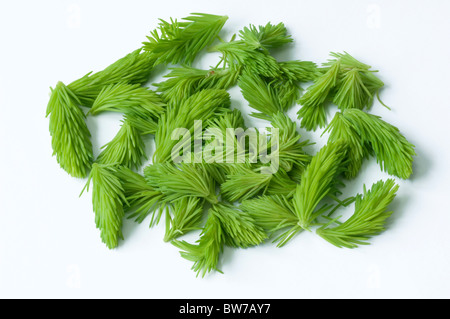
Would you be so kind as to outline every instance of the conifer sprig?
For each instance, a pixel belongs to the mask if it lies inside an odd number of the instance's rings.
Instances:
[[[352,123],[340,112],[336,112],[335,116],[328,126],[324,133],[328,132],[330,133],[328,141],[331,142],[335,142],[339,140],[342,140],[346,142],[348,146],[347,159],[348,157],[348,167],[344,174],[348,180],[356,177],[360,170],[364,159],[372,152],[371,147],[368,142],[364,142]]]
[[[267,174],[263,174],[245,165],[233,165],[232,172],[227,176],[227,180],[221,185],[221,194],[223,198],[231,202],[240,201],[251,198],[259,194],[264,194],[269,185],[273,175]]]
[[[141,116],[140,114],[136,113],[131,113],[127,115],[125,115],[125,120],[133,127],[138,131],[139,131],[142,136],[151,135],[155,135],[158,129],[159,118],[157,119],[152,118],[154,117],[148,116]]]
[[[127,167],[128,168],[138,168],[141,166],[143,158],[147,159],[145,152],[145,144],[142,137],[142,134],[125,118],[122,122],[121,128],[113,140],[102,147],[103,150],[97,159],[98,164],[113,164]]]
[[[308,140],[301,141],[301,136],[297,131],[297,124],[293,121],[284,113],[280,112],[274,115],[273,114],[271,123],[273,127],[278,129],[279,140],[274,142],[273,135],[268,144],[271,149],[271,154],[268,156],[273,160],[279,160],[279,165],[284,171],[289,172],[291,171],[294,165],[306,167],[309,163],[312,157],[304,151],[305,147],[312,145]]]
[[[322,74],[319,72],[315,63],[307,61],[287,61],[285,62],[279,62],[280,71],[280,75],[275,78],[267,78],[266,82],[270,84],[275,90],[282,108],[284,110],[290,109],[298,100],[303,90],[299,83],[312,81]]]
[[[92,202],[95,215],[95,222],[98,229],[100,230],[102,242],[110,249],[115,249],[118,245],[119,239],[123,239],[122,228],[124,213],[123,205],[127,203],[121,181],[117,176],[117,168],[113,165],[105,165],[94,163],[84,190],[89,191],[91,182],[92,182]]]
[[[241,112],[237,109],[229,111],[218,117],[214,118],[207,122],[206,129],[203,136],[205,143],[203,150],[203,159],[209,166],[213,165],[219,170],[223,163],[227,163],[231,158],[233,163],[236,163],[238,158],[244,157],[244,159],[248,157],[248,148],[243,138],[237,138],[240,136],[240,132],[245,132],[246,128],[244,119]],[[214,150],[219,152],[211,154]]]
[[[145,177],[150,186],[164,194],[168,202],[186,197],[197,197],[202,198],[213,204],[217,203],[218,201],[215,188],[215,182],[209,175],[203,164],[188,164],[182,163],[177,165],[169,163],[160,163],[147,166],[144,170]]]
[[[275,113],[288,111],[282,107],[276,91],[271,84],[267,84],[260,75],[249,72],[244,72],[239,79],[238,84],[244,97],[248,102],[250,107],[260,112],[250,114],[255,117],[270,120]]]
[[[355,248],[359,245],[368,245],[367,240],[385,230],[384,226],[387,219],[392,215],[393,211],[387,211],[387,207],[395,197],[399,187],[394,180],[390,179],[385,182],[381,181],[374,184],[371,189],[367,191],[365,187],[362,195],[360,194],[356,197],[355,212],[349,219],[342,223],[338,222],[340,218],[334,220],[318,229],[316,233],[332,244],[338,247]],[[330,227],[331,224],[337,222],[339,226]]]
[[[87,176],[91,167],[93,159],[93,153],[91,139],[91,135],[85,121],[86,116],[79,106],[80,102],[76,95],[66,86],[62,82],[58,82],[56,86],[52,91],[50,99],[47,108],[46,116],[49,117],[49,130],[52,137],[52,141],[53,155],[56,155],[57,161],[64,170],[73,177],[79,178],[83,178]]]
[[[228,129],[237,129],[241,128],[244,130],[246,130],[245,120],[242,113],[239,109],[234,109],[224,113],[221,117],[211,118],[207,123],[206,129],[210,129],[214,128],[218,129],[225,135]]]
[[[367,71],[371,69],[371,66],[361,62],[356,59],[352,56],[346,52],[342,53],[331,52],[330,54],[333,58],[334,59],[330,59],[325,63],[323,65],[324,67],[328,67],[334,65],[338,60],[342,69],[345,70],[358,69],[362,71]]]
[[[218,266],[221,253],[225,244],[225,236],[220,221],[215,214],[208,214],[207,220],[199,239],[196,244],[191,244],[184,241],[179,241],[175,240],[171,243],[176,247],[182,250],[180,253],[182,257],[194,263],[192,270],[196,272],[197,276],[202,275],[202,277],[214,270],[222,273]]]
[[[297,163],[295,164],[294,164],[292,169],[291,171],[287,173],[290,178],[297,183],[300,183],[301,179],[302,179],[303,173],[306,167],[303,166],[305,165],[298,165]]]
[[[415,146],[409,142],[400,132],[398,128],[382,120],[379,116],[373,115],[357,109],[348,109],[343,112],[343,116],[349,121],[361,137],[363,143],[369,143],[372,149],[382,170],[390,174],[407,180],[412,175],[413,171],[412,165],[415,154]]]
[[[341,79],[339,84],[339,88],[334,97],[333,102],[335,104],[342,110],[347,109],[357,108],[362,110],[367,106],[371,105],[374,98],[374,94],[377,92],[372,92],[366,87],[360,70],[356,69],[351,69],[351,70],[344,72]]]
[[[246,248],[259,245],[268,237],[261,227],[257,226],[254,220],[247,212],[239,210],[238,208],[233,205],[229,204],[218,203],[209,210],[209,214],[213,214],[219,221],[222,227],[225,239],[225,245],[236,248]]]
[[[78,98],[83,106],[91,108],[97,97],[104,88],[106,86],[119,83],[136,84],[143,85],[147,82],[154,65],[154,59],[149,53],[145,52],[141,53],[142,49],[138,49],[118,60],[103,70],[95,73],[90,72],[83,77],[69,84],[68,87]]]
[[[199,13],[192,13],[191,16],[185,18],[180,22],[176,20],[170,19],[170,22],[161,19],[158,28],[152,32],[150,36],[147,37],[148,41],[143,43],[143,49],[151,54],[156,61],[155,64],[166,64],[170,63],[174,64],[183,63],[190,65],[201,50],[208,46],[216,39],[228,18],[227,16],[223,16]]]
[[[247,45],[253,49],[267,51],[274,48],[278,48],[294,41],[288,33],[285,25],[281,23],[274,25],[269,22],[265,25],[256,27],[255,25],[251,25],[248,27],[243,27],[245,28],[238,33],[240,37]]]
[[[280,195],[284,196],[288,198],[292,198],[293,194],[295,193],[296,189],[298,183],[294,180],[289,175],[284,169],[280,168],[275,174],[273,174],[269,184],[266,191],[266,195]]]
[[[139,116],[143,118],[157,119],[161,113],[165,111],[166,104],[162,100],[160,96],[146,87],[143,87],[139,85],[134,85],[123,83],[116,83],[104,87],[97,97],[92,107],[89,111],[89,114],[93,115],[97,115],[102,112],[106,111],[123,113],[129,115]]]
[[[280,70],[284,77],[291,81],[296,82],[308,82],[316,80],[316,79],[323,74],[319,70],[314,62],[308,61],[292,60],[294,61],[289,61],[279,62]]]
[[[179,141],[173,140],[172,135],[175,130],[179,128],[184,128],[188,130],[192,136],[194,132],[194,121],[199,120],[206,122],[212,118],[225,114],[229,109],[231,103],[229,94],[226,90],[208,89],[197,92],[178,105],[172,104],[169,105],[166,112],[161,116],[155,136],[156,149],[153,158],[153,163],[161,163],[171,161],[172,153],[176,153],[181,150],[176,149],[175,146],[179,145]]]
[[[165,112],[166,106],[162,99],[159,95],[145,87],[123,83],[109,85],[104,87],[97,97],[88,114],[95,115],[107,111],[124,113],[126,116],[126,121],[136,129],[139,130],[142,135],[155,134],[157,129],[157,123],[161,114]]]
[[[204,200],[194,197],[185,197],[172,203],[172,213],[171,215],[169,209],[166,209],[166,229],[164,241],[169,242],[192,231],[201,229],[202,218],[203,214]]]
[[[229,42],[223,42],[212,47],[209,51],[215,52],[219,52],[223,55],[222,58],[226,63],[227,66],[233,69],[238,69],[243,67],[250,72],[268,78],[275,78],[280,76],[280,67],[276,59],[267,53],[250,46],[245,42],[241,40],[235,40],[233,39]]]
[[[232,164],[229,162],[237,163],[243,160],[249,159],[250,156],[248,152],[249,145],[246,144],[245,138],[240,137],[239,131],[244,132],[247,130],[242,113],[237,109],[229,111],[218,117],[214,118],[207,122],[206,129],[203,135],[204,142],[203,155],[203,162],[206,169],[213,179],[220,185],[224,183],[227,179],[227,175],[229,175],[235,166],[245,165],[243,164]]]
[[[276,234],[281,233],[274,240],[274,242],[278,242],[279,247],[284,246],[294,235],[303,229],[298,227],[298,218],[294,212],[294,207],[291,199],[284,196],[275,195],[273,196],[265,196],[253,199],[243,201],[240,207],[242,210],[248,212],[251,217],[255,220],[256,224],[263,228],[271,237]]]
[[[162,213],[164,207],[165,195],[152,187],[146,182],[145,177],[137,173],[126,167],[118,166],[116,175],[120,178],[124,192],[125,197],[128,204],[124,206],[125,214],[126,212],[128,218],[137,220],[135,222],[142,223],[149,215],[153,215],[149,226],[153,226],[159,223]]]
[[[316,209],[324,198],[328,195],[332,195],[336,190],[337,178],[339,174],[343,172],[344,163],[348,147],[344,141],[338,141],[329,143],[322,148],[312,159],[310,163],[306,168],[302,176],[301,182],[297,187],[293,200],[295,212],[298,218],[300,227],[308,231],[313,221],[324,212],[324,208]]]
[[[47,109],[47,116],[50,116],[50,132],[52,136],[52,145],[54,152],[61,167],[74,177],[86,177],[92,162],[93,154],[89,131],[84,121],[85,116],[79,107],[82,106],[91,107],[99,94],[105,86],[118,83],[143,84],[147,82],[150,73],[153,68],[154,60],[146,53],[142,53],[140,48],[120,59],[103,70],[93,74],[92,72],[66,86],[62,82],[58,83],[52,93]]]
[[[202,70],[187,66],[184,67],[172,68],[170,73],[165,76],[167,80],[163,82],[155,84],[158,92],[160,92],[165,101],[176,104],[181,103],[181,101],[202,90],[209,89],[222,89],[226,90],[235,85],[241,72],[241,68],[234,69],[232,68],[214,68],[207,70]]]
[[[339,60],[329,67],[323,75],[316,80],[314,84],[309,87],[304,95],[300,98],[299,102],[302,106],[298,113],[298,117],[302,119],[301,124],[302,127],[308,130],[315,130],[320,127],[321,128],[325,126],[327,114],[324,103],[326,102],[331,91],[335,87],[339,77],[340,66],[340,62]]]
[[[295,105],[300,97],[303,90],[299,83],[288,79],[284,77],[280,77],[282,78],[275,79],[269,82],[270,86],[275,90],[277,96],[282,110],[288,110]]]
[[[334,58],[323,64],[322,75],[315,80],[314,84],[310,86],[305,94],[300,98],[299,103],[303,106],[297,114],[302,120],[301,126],[309,130],[315,130],[319,127],[321,128],[325,126],[327,120],[326,103],[331,101],[337,105],[341,110],[356,108],[361,110],[370,108],[375,96],[384,85],[384,83],[374,75],[374,71],[370,70],[371,66],[365,64],[357,60],[349,54],[345,52],[343,53],[330,53]]]

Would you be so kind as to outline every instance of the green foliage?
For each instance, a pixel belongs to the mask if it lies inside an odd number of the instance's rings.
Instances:
[[[360,109],[370,108],[372,104],[374,97],[385,84],[372,73],[378,71],[370,71],[371,67],[357,60],[346,52],[344,53],[330,53],[334,58],[325,63],[322,69],[323,75],[319,76],[298,102],[303,106],[298,113],[298,117],[302,119],[301,126],[309,130],[315,130],[319,127],[321,128],[325,126],[327,120],[326,103],[332,101],[342,110],[355,108]]]
[[[293,200],[295,211],[299,221],[299,226],[308,231],[312,222],[326,210],[326,205],[320,209],[316,210],[321,201],[328,195],[332,195],[336,189],[337,178],[339,174],[343,172],[343,163],[345,159],[348,147],[345,142],[340,140],[335,142],[331,142],[326,145],[312,158],[311,162],[306,168],[302,176],[301,182],[297,187]]]
[[[289,80],[295,82],[307,82],[316,80],[316,79],[323,74],[318,70],[317,66],[314,62],[308,61],[303,61],[296,60],[292,61],[279,62],[280,69],[283,76]]]
[[[382,181],[376,182],[368,192],[364,186],[364,193],[357,196],[355,206],[355,212],[349,219],[342,223],[338,221],[340,218],[333,220],[329,223],[324,225],[316,231],[318,234],[332,244],[338,247],[355,248],[359,245],[368,245],[367,240],[385,230],[384,226],[387,219],[392,215],[393,211],[387,211],[387,207],[395,197],[399,187],[394,180],[390,179],[385,182]],[[333,223],[338,223],[337,227],[329,227]]]
[[[143,49],[151,54],[156,61],[155,64],[166,64],[170,63],[174,64],[183,63],[190,65],[200,51],[212,43],[217,37],[228,18],[227,16],[222,16],[198,13],[193,13],[191,16],[184,18],[181,23],[176,20],[170,19],[170,22],[161,20],[157,29],[152,32],[150,36],[147,37],[148,41],[143,43]]]
[[[284,112],[288,110],[283,109],[276,91],[272,85],[266,83],[262,77],[257,74],[249,72],[244,72],[239,79],[238,84],[244,97],[249,102],[249,106],[262,113],[252,113],[251,115],[255,117],[270,120],[273,115],[281,111]]]
[[[288,61],[284,62],[279,62],[280,71],[280,75],[275,78],[268,78],[264,80],[274,89],[281,105],[281,109],[286,110],[290,109],[298,101],[303,90],[299,83],[311,81],[317,78],[320,74],[315,63],[307,61]]]
[[[224,175],[219,172],[221,170],[222,162],[228,164],[228,159],[233,159],[233,162],[237,162],[238,157],[243,156],[248,158],[247,147],[242,143],[244,142],[242,138],[238,139],[239,133],[238,129],[246,130],[245,121],[241,112],[237,109],[229,111],[218,117],[212,118],[210,120],[206,125],[206,129],[203,134],[205,145],[203,149],[204,156],[203,157],[204,161],[210,166],[214,166],[213,170],[221,175]],[[205,158],[210,153],[210,149],[218,150],[219,154],[212,154],[211,158]],[[224,182],[224,178],[219,177],[220,183]]]
[[[287,173],[290,178],[297,183],[300,183],[303,173],[306,167],[303,166],[296,163],[293,166],[291,171]]]
[[[239,32],[240,37],[247,45],[253,49],[266,51],[270,49],[277,48],[289,43],[294,42],[290,35],[288,35],[287,30],[284,24],[280,23],[276,25],[272,25],[269,21],[265,26],[261,26],[257,27],[253,25],[246,27]]]
[[[118,83],[137,84],[141,85],[147,83],[149,77],[154,65],[154,59],[149,53],[145,52],[141,53],[142,49],[138,49],[120,59],[103,70],[96,73],[90,72],[83,77],[69,84],[68,87],[78,98],[83,106],[87,107],[91,107],[98,96],[105,86]]]
[[[144,177],[128,168],[120,165],[117,169],[116,175],[120,178],[127,204],[124,208],[126,213],[130,219],[135,219],[137,223],[142,223],[149,215],[153,215],[149,226],[153,226],[159,223],[162,213],[162,207],[164,206],[165,196],[164,194],[156,190],[148,184]]]
[[[223,198],[231,202],[240,201],[251,198],[261,193],[263,194],[269,185],[273,175],[267,174],[263,174],[248,167],[243,165],[233,165],[234,172],[227,176],[227,180],[221,185],[221,194]]]
[[[219,258],[225,244],[225,237],[219,218],[214,214],[208,214],[207,220],[197,244],[191,244],[184,241],[179,241],[175,240],[171,243],[176,247],[182,250],[180,253],[182,257],[194,263],[192,270],[196,272],[198,277],[201,273],[203,278],[208,273],[214,270],[220,272],[221,272],[218,268]]]
[[[122,221],[125,216],[140,223],[150,216],[150,227],[157,225],[165,217],[165,240],[180,249],[182,257],[193,262],[192,270],[203,277],[211,271],[219,271],[219,260],[224,247],[245,248],[261,245],[269,236],[280,248],[300,233],[318,226],[317,234],[336,246],[351,248],[367,244],[371,237],[384,231],[386,221],[392,213],[386,209],[395,197],[398,187],[392,179],[374,184],[371,190],[346,199],[340,199],[341,176],[351,179],[357,176],[366,157],[374,154],[383,171],[404,179],[411,177],[414,148],[396,127],[383,121],[380,117],[366,113],[384,84],[370,67],[346,53],[331,53],[331,58],[319,68],[314,62],[297,60],[280,62],[271,55],[271,51],[293,42],[284,24],[248,25],[226,43],[218,35],[229,17],[207,14],[195,13],[181,20],[161,21],[140,49],[136,50],[97,73],[92,72],[66,86],[60,82],[52,90],[47,112],[54,153],[60,166],[73,177],[89,177],[82,193],[92,187],[92,201],[96,224],[103,242],[111,249],[117,247],[122,235]],[[94,164],[91,140],[82,106],[90,108],[88,115],[98,115],[104,112],[123,113],[122,125],[114,139],[105,145]],[[328,143],[313,157],[304,150],[313,143],[303,139],[297,130],[297,124],[285,114],[297,103],[302,104],[298,114],[302,127],[308,130],[326,127],[324,133],[329,133]],[[257,111],[250,116],[269,121],[268,133],[247,129],[243,114],[237,109],[231,110],[231,99],[227,90],[237,84],[251,108]],[[198,53],[207,48],[222,55],[216,66],[204,70],[191,67]],[[154,66],[160,64],[176,64],[165,77],[165,81],[155,84],[156,92],[144,87]],[[144,176],[136,172],[146,158],[143,135],[155,135],[155,148],[152,164],[144,168]],[[354,214],[344,222],[333,214],[356,201]],[[336,104],[340,110],[327,127],[327,107],[330,102]],[[200,231],[199,240],[192,244],[177,239],[192,231]],[[312,82],[303,95],[301,83]],[[216,38],[221,42],[211,47]]]
[[[374,94],[379,90],[372,92],[368,89],[363,81],[363,77],[358,69],[352,69],[344,73],[339,85],[339,89],[334,97],[333,102],[342,110],[355,108],[363,110],[367,106],[371,105],[374,98]]]
[[[142,164],[142,158],[146,159],[145,150],[145,145],[141,133],[125,118],[122,122],[121,128],[113,140],[102,147],[103,150],[97,159],[98,164],[111,164],[123,166],[130,168],[139,168]]]
[[[178,128],[186,128],[192,136],[194,132],[194,120],[201,120],[206,123],[209,119],[225,114],[229,109],[231,103],[229,94],[225,90],[207,89],[194,94],[178,105],[170,104],[167,109],[167,112],[161,116],[155,137],[156,149],[153,158],[153,163],[163,163],[171,160],[172,152],[176,153],[175,146],[180,142],[172,139],[173,132]]]
[[[237,69],[245,67],[246,70],[251,73],[270,78],[274,78],[280,76],[280,67],[276,59],[267,53],[256,49],[245,42],[241,40],[232,40],[229,42],[224,42],[214,46],[209,51],[216,52],[220,52],[222,55],[222,59],[226,64],[229,67],[233,69]]]
[[[165,111],[166,105],[159,95],[145,87],[123,83],[119,83],[105,86],[97,97],[88,114],[96,115],[102,112],[108,111],[124,113],[126,116],[126,121],[139,131],[142,135],[155,134],[157,129],[157,123],[161,114]]]
[[[273,166],[276,160],[282,169],[273,175],[271,174],[262,174],[261,167],[248,165],[226,165],[229,170],[226,178],[221,185],[222,196],[226,199],[233,202],[250,198],[262,193],[263,194],[270,189],[271,192],[283,192],[283,194],[290,193],[295,183],[286,176],[285,179],[280,178],[281,171],[290,171],[294,165],[306,166],[310,160],[310,156],[303,151],[303,147],[309,145],[309,141],[300,142],[300,136],[296,130],[296,124],[281,112],[274,115],[273,126],[279,129],[278,138],[272,137],[269,141],[268,146],[271,150],[266,159]],[[274,141],[278,140],[278,144]]]
[[[226,181],[227,177],[227,171],[225,168],[226,164],[210,163],[205,163],[204,166],[206,170],[211,177],[215,181],[217,185],[221,185],[222,184]]]
[[[175,104],[181,103],[181,101],[202,90],[209,89],[222,89],[226,90],[235,85],[241,72],[240,68],[236,69],[228,68],[213,68],[209,70],[202,70],[187,66],[172,69],[170,73],[164,77],[169,79],[160,83],[156,83],[157,91],[160,92],[165,101]]]
[[[149,135],[155,135],[157,131],[159,119],[155,119],[149,116],[142,116],[136,113],[130,113],[132,114],[125,115],[125,120],[133,127],[138,131],[139,131],[142,136]]]
[[[379,117],[362,111],[357,109],[348,109],[343,112],[343,116],[350,122],[356,131],[361,137],[362,142],[370,144],[373,151],[382,170],[387,172],[392,175],[405,179],[409,179],[413,171],[413,158],[416,154],[414,150],[415,146],[409,142],[400,132],[398,128],[384,121]]]
[[[258,245],[266,239],[266,235],[263,229],[255,224],[251,216],[245,212],[240,211],[234,206],[227,204],[217,204],[212,206],[208,213],[208,218],[199,239],[196,244],[190,244],[184,241],[172,241],[173,245],[182,250],[181,256],[190,261],[194,262],[192,269],[203,277],[213,270],[221,272],[218,268],[219,259],[225,245],[234,247],[245,248]]]
[[[347,179],[355,178],[360,170],[364,159],[368,156],[371,151],[370,145],[368,145],[363,141],[353,125],[348,119],[339,112],[337,112],[335,116],[325,131],[330,133],[328,141],[331,142],[335,142],[339,140],[345,141],[349,147],[348,148],[347,156],[348,160],[348,166],[345,172],[345,175]]]
[[[353,68],[359,69],[363,71],[367,71],[372,67],[359,61],[352,56],[346,52],[342,53],[338,53],[332,52],[329,54],[335,59],[329,59],[328,62],[324,63],[323,65],[324,67],[328,67],[334,65],[338,60],[342,69],[346,70],[355,69]]]
[[[106,111],[123,113],[129,115],[135,115],[144,118],[157,119],[160,114],[164,112],[166,106],[158,94],[145,87],[123,83],[116,83],[104,87],[97,97],[92,107],[88,113],[92,115],[96,115]]]
[[[329,67],[323,75],[317,78],[315,82],[308,89],[304,95],[300,98],[299,102],[302,106],[298,113],[298,117],[302,119],[301,124],[302,127],[308,130],[315,130],[319,127],[321,128],[325,126],[327,114],[324,103],[325,103],[330,93],[337,83],[340,69],[340,62],[338,59],[333,65]]]
[[[273,114],[271,123],[273,127],[278,129],[279,140],[276,143],[272,137],[268,144],[271,149],[271,153],[269,157],[272,161],[277,160],[279,161],[279,166],[287,172],[291,171],[294,165],[306,167],[309,163],[312,157],[304,151],[304,148],[312,144],[307,140],[300,142],[301,136],[297,131],[297,124],[289,118],[286,114],[280,112],[274,115]],[[277,149],[273,149],[276,147],[277,145]]]
[[[259,245],[268,237],[262,228],[256,225],[254,220],[247,212],[237,209],[234,205],[217,203],[209,210],[209,214],[215,215],[215,216],[220,222],[224,235],[226,245],[237,248],[246,248]]]
[[[295,208],[291,199],[285,196],[279,195],[275,195],[273,196],[265,196],[253,199],[243,201],[240,207],[242,210],[248,212],[258,225],[268,232],[272,236],[277,233],[281,233],[275,238],[274,242],[278,242],[278,247],[282,247],[299,232],[303,230],[298,224],[298,216],[294,213]]]
[[[269,184],[266,191],[266,195],[281,195],[285,196],[289,198],[292,197],[295,192],[298,183],[290,177],[288,173],[284,169],[280,168],[275,174],[273,174]]]
[[[289,110],[293,106],[294,106],[301,95],[302,89],[298,82],[292,81],[285,78],[278,78],[280,79],[273,80],[270,84],[276,92],[277,96],[278,96],[280,105],[282,110]]]
[[[93,157],[92,144],[90,139],[91,135],[85,121],[85,115],[79,106],[80,102],[76,95],[66,86],[62,82],[58,82],[56,86],[52,91],[50,99],[47,108],[46,116],[49,117],[49,130],[52,137],[52,141],[53,155],[56,155],[57,161],[64,170],[73,177],[82,178],[86,177],[92,164]]]
[[[119,239],[123,239],[122,230],[122,226],[124,214],[123,204],[127,202],[124,193],[120,178],[116,174],[118,169],[113,165],[105,165],[94,163],[85,188],[88,192],[92,181],[92,201],[95,218],[96,227],[100,229],[102,242],[110,249],[117,248]]]
[[[207,124],[207,128],[210,129],[214,128],[218,129],[225,135],[228,129],[236,129],[241,128],[244,130],[246,129],[245,120],[240,110],[234,109],[227,112],[222,115],[221,117],[211,118]]]
[[[171,201],[183,198],[184,197],[197,197],[206,199],[209,202],[214,204],[218,202],[215,187],[215,182],[209,175],[205,168],[202,164],[188,164],[182,163],[177,165],[169,163],[160,163],[147,166],[144,170],[144,174],[147,181],[154,189],[166,195],[166,200]]]
[[[235,68],[244,67],[250,73],[269,78],[278,78],[281,74],[280,64],[268,53],[270,49],[280,47],[288,43],[292,42],[291,36],[287,34],[287,30],[282,22],[277,25],[272,25],[270,22],[265,25],[257,27],[253,25],[246,27],[239,32],[241,40],[235,40],[234,36],[230,42],[224,42],[217,45],[209,50],[214,51],[221,52],[223,56],[222,58],[230,67]]]
[[[194,197],[184,197],[172,203],[172,216],[170,213],[169,209],[166,209],[166,229],[164,241],[169,242],[191,231],[201,229],[204,202],[202,199]]]

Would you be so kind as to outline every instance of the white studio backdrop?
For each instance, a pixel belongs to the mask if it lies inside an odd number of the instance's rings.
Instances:
[[[449,21],[450,2],[446,1],[295,1],[290,0],[204,1],[30,1],[3,1],[0,5],[0,104],[1,112],[0,139],[0,297],[52,298],[450,298],[450,211],[447,200],[450,190],[449,141],[450,62]],[[398,196],[391,207],[395,212],[385,233],[371,240],[371,245],[352,250],[338,249],[312,233],[302,233],[281,250],[270,243],[247,250],[225,249],[221,265],[224,274],[214,273],[201,280],[191,269],[192,263],[181,258],[178,249],[164,242],[164,223],[150,230],[147,221],[140,225],[125,220],[124,239],[117,250],[110,251],[102,243],[94,222],[90,193],[78,197],[86,181],[70,178],[58,165],[52,156],[51,142],[45,113],[50,87],[61,81],[67,84],[90,71],[98,71],[139,46],[161,18],[182,18],[193,12],[203,12],[230,16],[223,32],[225,40],[246,25],[284,22],[296,42],[276,55],[282,60],[295,59],[325,62],[331,52],[347,52],[380,71],[379,76],[386,84],[380,98],[393,109],[388,110],[376,102],[371,111],[397,127],[416,147],[417,155],[412,180],[401,181]],[[116,134],[121,116],[115,113],[88,119],[95,153]],[[387,177],[373,159],[364,164],[362,174],[345,189],[351,194],[362,191],[362,187]],[[234,106],[248,113],[249,109],[238,88],[230,90]],[[326,137],[299,129],[300,133],[317,143],[313,151],[325,143]],[[205,68],[215,64],[217,55],[203,55],[194,66]],[[151,77],[154,82],[160,81],[167,70],[161,68]],[[265,125],[247,117],[249,127]],[[197,234],[191,234],[186,240],[195,242]],[[300,106],[295,106],[290,114],[294,117]],[[149,155],[153,150],[151,140],[148,147]]]

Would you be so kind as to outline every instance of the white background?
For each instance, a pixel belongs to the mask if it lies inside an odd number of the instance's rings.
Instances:
[[[235,1],[3,1],[0,5],[0,226],[0,297],[53,298],[450,298],[450,210],[448,205],[449,185],[450,46],[449,42],[450,20],[450,1],[285,1],[281,0]],[[397,198],[391,207],[395,211],[386,232],[370,241],[372,245],[350,250],[336,248],[312,233],[302,233],[281,250],[270,244],[246,250],[226,249],[221,259],[223,275],[215,273],[203,279],[196,278],[190,262],[181,258],[177,248],[163,242],[164,224],[149,230],[147,219],[142,225],[125,220],[124,233],[126,238],[115,251],[110,251],[102,244],[94,222],[90,194],[79,195],[85,181],[70,178],[58,165],[53,157],[45,112],[51,86],[61,80],[67,84],[90,71],[98,71],[138,47],[150,30],[155,29],[158,18],[183,17],[192,12],[206,12],[230,16],[223,33],[225,39],[246,25],[285,22],[296,43],[277,55],[281,59],[298,59],[325,62],[330,51],[346,51],[380,71],[379,76],[387,84],[381,93],[382,100],[393,109],[389,111],[376,102],[371,111],[398,127],[416,147],[418,155],[414,164],[414,177],[408,181],[398,181],[401,186]],[[89,119],[95,153],[116,134],[121,116],[108,114]],[[361,192],[364,185],[389,177],[380,171],[374,159],[365,163],[362,174],[345,189],[349,195]],[[232,92],[234,107],[249,111],[236,88]],[[205,68],[215,63],[217,57],[209,54],[195,65]],[[325,142],[317,135],[298,130],[318,143],[313,151]],[[151,79],[157,82],[166,71],[161,67]],[[195,242],[195,233],[186,239]]]

